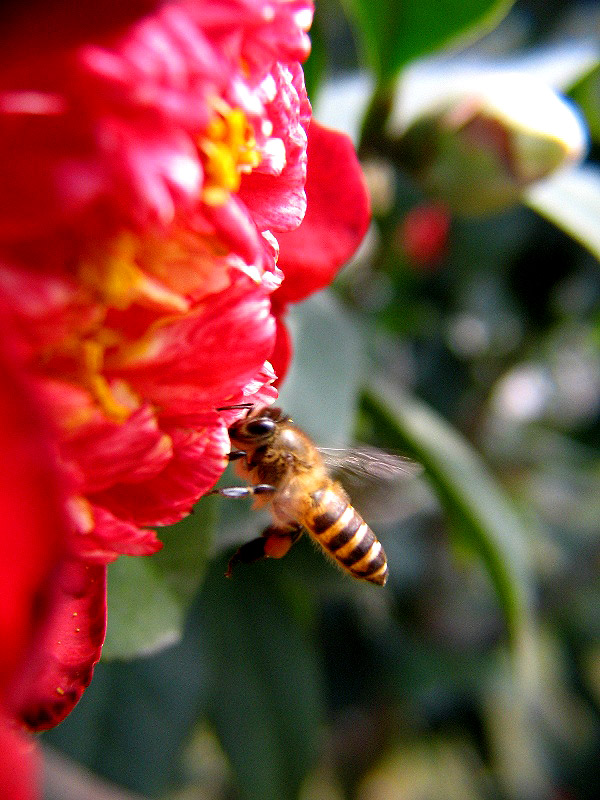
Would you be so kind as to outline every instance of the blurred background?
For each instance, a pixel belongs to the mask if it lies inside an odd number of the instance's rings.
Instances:
[[[233,549],[259,532],[266,522],[245,503],[204,497],[191,517],[161,533],[166,548],[150,560],[122,557],[109,569],[109,629],[102,662],[80,704],[61,726],[42,737],[46,755],[46,800],[114,800],[141,797],[181,800],[589,800],[600,796],[600,168],[600,6],[571,0],[519,0],[514,5],[488,0],[318,0],[307,82],[317,119],[349,132],[361,152],[375,219],[363,247],[330,288],[293,310],[289,320],[295,343],[295,361],[281,391],[282,406],[324,447],[364,442],[407,455],[424,465],[424,476],[352,499],[383,541],[391,574],[385,590],[347,579],[303,538],[284,559],[240,568],[231,581],[222,577]]]

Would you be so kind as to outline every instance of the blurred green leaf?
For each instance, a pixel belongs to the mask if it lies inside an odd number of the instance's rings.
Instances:
[[[364,362],[364,344],[355,321],[350,319],[331,292],[321,292],[294,308],[289,318],[295,350],[293,363],[280,394],[280,403],[298,425],[304,429],[322,446],[334,447],[347,445],[352,439],[356,404],[362,379]],[[351,371],[339,366],[352,364]]]
[[[525,645],[528,637],[528,598],[527,567],[524,553],[527,537],[523,523],[509,500],[490,475],[485,466],[463,438],[430,408],[415,400],[400,396],[394,389],[381,382],[365,391],[364,402],[367,411],[375,417],[378,427],[383,428],[391,446],[406,449],[425,467],[428,475],[453,522],[454,531],[480,556],[492,580],[504,613],[513,646],[519,648]]]
[[[206,498],[197,506],[197,511],[176,525],[161,528],[157,531],[164,544],[163,550],[149,558],[136,558],[122,557],[108,567],[108,618],[107,633],[102,655],[104,659],[119,658],[132,658],[139,654],[149,654],[177,641],[181,636],[184,617],[188,606],[203,577],[216,516],[216,505],[214,499]]]
[[[552,177],[532,187],[524,197],[524,202],[531,208],[552,222],[588,249],[596,258],[600,259],[600,168],[596,165],[586,165],[557,173]]]
[[[586,75],[571,89],[570,94],[583,111],[587,122],[591,138],[595,142],[600,142],[600,64]]]
[[[216,497],[203,497],[194,508],[194,512],[176,525],[159,528],[158,533],[164,545],[162,550],[151,558],[154,567],[162,576],[183,606],[187,607],[194,596],[203,578],[214,536],[218,515],[218,503]]]
[[[190,631],[180,643],[153,656],[125,662],[114,661],[97,665],[92,683],[71,715],[57,728],[45,735],[45,739],[105,778],[146,796],[157,796],[179,776],[181,752],[196,721],[204,684],[203,666],[196,636]]]
[[[240,567],[231,581],[224,577],[226,559],[220,558],[213,563],[199,598],[198,608],[201,644],[208,672],[208,714],[237,774],[241,795],[246,800],[293,800],[297,797],[300,785],[316,758],[316,744],[321,715],[321,700],[316,656],[294,612],[297,602],[292,602],[273,562]]]
[[[512,4],[510,0],[382,0],[375,2],[368,0],[342,0],[355,24],[355,30],[369,65],[374,71],[381,83],[388,83],[406,63],[450,42],[454,37],[481,34],[491,28],[505,15]]]
[[[108,567],[108,618],[107,633],[102,654],[103,658],[132,658],[139,654],[155,652],[177,640],[180,634],[183,621],[183,609],[174,594],[167,586],[148,559],[123,556]]]
[[[361,796],[378,798],[392,795],[385,787],[393,787],[393,796],[405,800],[421,800],[425,798],[432,800],[479,800],[486,795],[483,771],[479,756],[471,743],[456,736],[451,739],[432,735],[428,742],[403,743],[385,754],[374,769],[365,777],[362,787]]]
[[[311,52],[309,57],[303,66],[304,75],[307,92],[310,100],[314,104],[318,89],[323,79],[327,62],[327,52],[322,30],[319,21],[319,16],[317,11],[310,31],[311,45]]]

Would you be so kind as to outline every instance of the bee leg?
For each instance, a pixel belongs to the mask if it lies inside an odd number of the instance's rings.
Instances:
[[[246,452],[242,450],[233,450],[228,454],[228,458],[229,462],[231,462],[237,460],[246,456]]]
[[[249,564],[266,558],[264,547],[264,539],[260,537],[246,543],[240,547],[238,549],[229,560],[225,576],[229,578],[232,577],[233,567],[239,563]]]
[[[218,495],[231,498],[235,498],[246,497],[256,495],[263,495],[273,493],[276,491],[275,487],[268,484],[260,484],[253,486],[231,487],[225,487],[214,489],[207,494],[212,495]]]
[[[296,523],[291,523],[285,526],[271,525],[264,530],[261,536],[242,545],[234,554],[229,561],[225,577],[231,577],[234,566],[238,563],[252,563],[267,558],[280,558],[284,556],[298,539],[302,532],[302,526]]]
[[[290,523],[287,525],[271,525],[264,530],[261,537],[265,539],[264,549],[266,557],[280,558],[287,554],[292,545],[298,540],[302,532],[302,527],[297,523]]]

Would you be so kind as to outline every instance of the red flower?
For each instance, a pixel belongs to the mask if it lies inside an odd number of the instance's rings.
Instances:
[[[37,758],[33,743],[28,741],[14,724],[14,704],[17,699],[24,669],[44,634],[44,627],[53,612],[51,589],[67,535],[67,527],[62,505],[63,498],[48,430],[39,405],[35,401],[33,388],[23,373],[10,331],[2,314],[0,318],[0,369],[3,373],[0,388],[0,440],[4,457],[0,464],[0,517],[2,524],[0,531],[0,708],[0,783],[3,796],[16,800],[27,800],[35,796],[32,775],[37,768]]]
[[[308,170],[306,184],[307,208],[303,223],[296,229],[278,234],[280,248],[279,265],[285,274],[285,280],[272,296],[272,308],[277,318],[277,332],[275,346],[271,359],[277,375],[281,378],[286,374],[292,355],[292,344],[282,319],[289,304],[301,301],[311,294],[329,285],[339,269],[354,253],[367,231],[370,220],[370,200],[352,142],[347,136],[328,129],[313,121],[309,127],[308,148]]]
[[[290,355],[280,317],[286,305],[325,285],[359,242],[368,222],[368,205],[358,165],[346,139],[309,124],[310,111],[299,62],[309,51],[310,0],[181,0],[161,3],[134,3],[147,14],[136,20],[127,3],[108,7],[115,21],[92,32],[85,14],[55,43],[24,56],[13,48],[0,73],[0,143],[6,156],[0,167],[0,296],[32,390],[44,405],[59,460],[52,462],[69,491],[64,505],[70,519],[63,560],[48,588],[50,615],[12,698],[12,711],[34,731],[53,726],[69,712],[89,682],[105,633],[105,565],[122,554],[151,555],[162,546],[151,527],[179,521],[216,481],[226,465],[232,412],[218,413],[216,407],[242,402],[269,403],[275,398],[273,361]],[[300,230],[305,242],[304,267],[281,237],[301,223],[306,209],[307,130],[309,143],[308,212]]]

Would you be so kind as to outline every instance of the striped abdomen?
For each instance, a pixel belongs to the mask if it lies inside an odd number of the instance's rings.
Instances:
[[[315,493],[318,504],[309,519],[304,520],[304,525],[319,543],[339,564],[356,578],[366,580],[383,586],[387,579],[388,572],[386,555],[381,545],[369,527],[341,493],[336,493],[333,489],[329,488]]]

